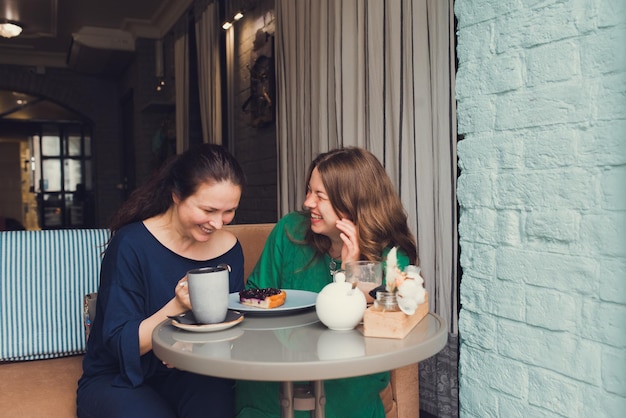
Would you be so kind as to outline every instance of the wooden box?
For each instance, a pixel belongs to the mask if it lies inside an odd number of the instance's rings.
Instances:
[[[424,303],[420,304],[413,315],[407,315],[401,311],[384,311],[373,306],[369,307],[364,313],[363,322],[363,335],[367,337],[376,337],[402,339],[429,313],[428,298],[428,293],[426,293]]]

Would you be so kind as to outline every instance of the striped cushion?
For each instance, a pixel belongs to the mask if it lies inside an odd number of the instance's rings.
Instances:
[[[85,349],[85,338],[82,313],[84,295],[97,291],[101,258],[109,233],[107,229],[19,231],[0,232],[0,361],[30,360],[59,357],[83,353]]]

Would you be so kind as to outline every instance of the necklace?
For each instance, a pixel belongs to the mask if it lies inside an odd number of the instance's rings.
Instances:
[[[339,269],[341,265],[341,260],[339,259],[335,260],[332,256],[328,255],[330,256],[329,268],[331,277],[332,276],[336,275],[335,274]]]

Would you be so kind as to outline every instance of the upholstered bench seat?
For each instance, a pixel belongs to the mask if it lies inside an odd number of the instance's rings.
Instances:
[[[86,295],[97,291],[102,253],[109,236],[107,229],[85,230],[23,231],[0,232],[0,416],[27,418],[76,418],[76,396],[77,382],[82,372],[82,360],[85,347],[84,307],[83,302]],[[419,417],[419,407],[417,376],[417,364],[391,371],[391,384],[381,395],[389,418]],[[244,276],[248,277],[264,246],[273,224],[228,225],[242,244],[245,259]]]
[[[42,360],[5,363],[0,365],[0,416],[5,417],[28,418],[66,418],[76,417],[76,396],[77,382],[82,373],[82,355],[68,357]]]

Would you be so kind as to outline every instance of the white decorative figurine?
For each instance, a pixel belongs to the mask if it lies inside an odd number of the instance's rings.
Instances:
[[[397,265],[397,247],[393,247],[388,254],[386,261],[386,290],[389,292],[395,292],[398,305],[401,311],[408,315],[413,315],[417,309],[418,305],[424,303],[425,299],[426,291],[424,287],[424,280],[421,275],[421,271],[420,267],[412,265],[407,266],[404,272],[400,271]]]

